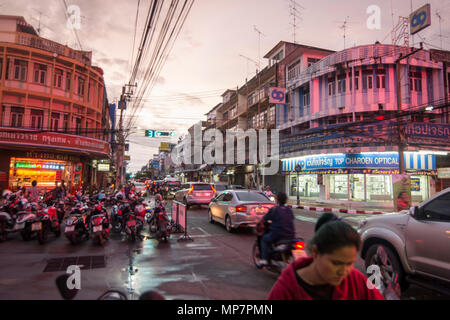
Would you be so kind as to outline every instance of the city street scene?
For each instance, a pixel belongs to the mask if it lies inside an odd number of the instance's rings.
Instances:
[[[119,1],[95,0],[2,0],[0,8],[0,300],[230,300],[215,309],[187,304],[171,314],[207,317],[240,315],[273,316],[272,300],[450,300],[450,1],[332,0],[141,0]]]

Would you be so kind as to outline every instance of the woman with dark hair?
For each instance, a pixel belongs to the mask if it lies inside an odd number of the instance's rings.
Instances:
[[[310,257],[301,258],[290,264],[283,272],[268,295],[268,300],[384,300],[383,295],[375,288],[369,289],[367,285],[367,277],[359,271],[353,267],[361,244],[360,237],[356,230],[343,221],[335,220],[331,216],[323,218],[330,220],[319,225],[315,234],[308,246]]]

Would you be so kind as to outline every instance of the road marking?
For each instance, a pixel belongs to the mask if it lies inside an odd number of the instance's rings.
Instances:
[[[194,227],[197,229],[203,232],[205,235],[210,236],[211,236],[211,234],[205,231],[203,228],[199,227]]]
[[[317,219],[318,218],[314,218],[302,216],[297,216],[296,214],[295,218],[298,220],[306,222],[315,223],[316,223]]]

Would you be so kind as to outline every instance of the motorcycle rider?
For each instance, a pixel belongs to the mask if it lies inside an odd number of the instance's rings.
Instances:
[[[267,214],[262,219],[265,223],[269,220],[273,221],[271,222],[270,232],[262,236],[260,245],[261,247],[261,258],[259,262],[261,266],[267,265],[269,257],[271,245],[280,240],[289,240],[295,238],[294,216],[290,207],[286,206],[287,196],[285,193],[281,192],[277,196],[277,206],[271,208]]]
[[[369,289],[367,285],[367,277],[358,270],[353,267],[361,244],[361,240],[358,232],[345,222],[330,219],[319,227],[308,247],[311,256],[298,259],[292,263],[284,270],[271,290],[267,299],[274,300],[383,300],[383,295],[375,288]]]

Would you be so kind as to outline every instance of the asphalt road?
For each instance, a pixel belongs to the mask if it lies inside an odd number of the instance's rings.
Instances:
[[[206,207],[199,208],[193,207],[188,214],[188,234],[194,241],[177,241],[183,234],[174,234],[168,243],[161,243],[149,237],[137,243],[129,243],[123,235],[113,235],[103,248],[89,241],[73,247],[63,235],[57,239],[52,238],[46,245],[39,245],[36,240],[29,242],[22,241],[19,235],[10,235],[10,241],[0,244],[0,299],[61,299],[55,284],[56,277],[65,271],[44,272],[50,259],[72,257],[105,256],[106,267],[81,271],[81,289],[75,299],[95,299],[109,289],[118,289],[127,294],[131,299],[148,290],[155,290],[169,299],[211,299],[242,300],[265,299],[278,276],[267,271],[256,269],[252,262],[251,251],[255,236],[252,230],[245,229],[229,234],[222,225],[208,223]],[[297,235],[307,240],[312,237],[314,224],[320,213],[301,210],[295,210],[296,219],[295,223]],[[424,289],[412,286],[404,295],[404,299],[429,299],[446,298]],[[354,215],[345,219],[355,227],[364,215]],[[364,272],[364,262],[359,258],[354,266]]]

